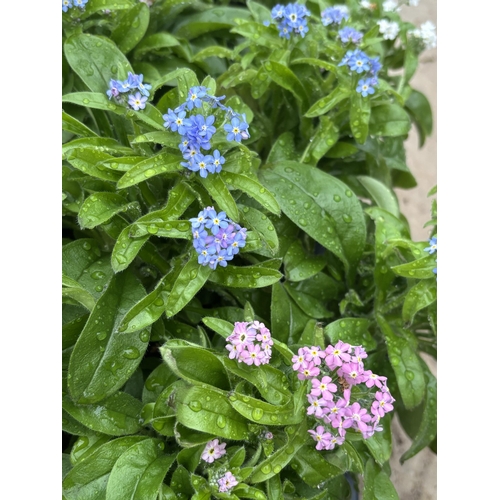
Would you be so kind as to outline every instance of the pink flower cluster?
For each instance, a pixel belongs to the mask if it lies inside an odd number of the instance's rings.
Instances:
[[[351,428],[361,432],[364,438],[367,439],[383,429],[379,422],[386,413],[392,411],[394,399],[391,395],[386,384],[386,377],[376,375],[370,370],[365,370],[363,360],[368,356],[362,346],[352,346],[339,340],[334,346],[330,345],[324,350],[316,346],[299,348],[297,355],[292,358],[293,368],[300,380],[311,380],[311,388],[307,397],[310,404],[306,413],[315,417],[324,424],[308,431],[316,442],[316,450],[332,450],[336,445],[340,445],[345,441],[346,429]],[[338,392],[339,387],[342,391],[342,397]],[[373,386],[378,389],[374,393]]]
[[[226,454],[225,447],[226,447],[226,443],[219,444],[219,439],[215,439],[208,442],[206,445],[201,457],[203,460],[209,463],[213,463],[217,459],[221,457]]]
[[[232,488],[238,484],[238,482],[232,473],[228,471],[218,481],[219,487],[219,492],[229,492]]]
[[[229,359],[236,359],[249,365],[255,365],[268,364],[271,358],[273,341],[269,330],[264,324],[257,321],[251,322],[235,322],[232,334],[225,339],[230,343],[225,346],[229,353]]]

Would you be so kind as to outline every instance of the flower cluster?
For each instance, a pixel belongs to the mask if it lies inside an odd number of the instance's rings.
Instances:
[[[232,473],[228,471],[218,481],[219,487],[219,492],[229,492],[232,488],[238,484],[238,482]]]
[[[436,48],[437,44],[436,26],[430,21],[427,21],[421,25],[419,29],[417,29],[407,32],[412,36],[421,41],[425,49]]]
[[[395,40],[398,35],[399,31],[399,24],[395,21],[390,21],[386,19],[382,19],[379,21],[377,21],[378,27],[380,32],[384,38],[384,40]]]
[[[316,450],[331,450],[344,443],[347,428],[360,431],[364,439],[371,437],[375,432],[382,431],[380,420],[386,413],[392,411],[394,399],[391,395],[386,384],[386,377],[376,375],[370,370],[365,370],[363,360],[368,356],[362,346],[352,346],[339,340],[334,346],[330,345],[324,350],[316,346],[299,348],[297,355],[292,358],[293,367],[300,380],[311,380],[311,388],[307,397],[310,404],[306,414],[315,416],[322,424],[308,431],[316,442]],[[377,388],[375,394],[368,389]],[[342,388],[342,395],[339,394],[338,388]]]
[[[202,150],[211,150],[211,138],[216,133],[215,118],[213,114],[206,117],[201,114],[192,115],[187,117],[187,111],[191,111],[195,108],[202,108],[204,102],[210,104],[212,108],[218,108],[226,112],[226,118],[231,122],[224,125],[224,129],[227,134],[227,140],[239,142],[250,137],[245,113],[240,114],[220,102],[225,96],[218,97],[209,95],[206,86],[196,86],[189,89],[188,96],[185,102],[173,110],[169,109],[163,116],[165,128],[178,133],[181,137],[179,148],[186,162],[181,162],[182,166],[194,172],[199,172],[201,177],[206,178],[209,173],[219,173],[225,160],[218,150],[214,150],[213,154],[205,155]]]
[[[239,249],[244,247],[246,243],[246,228],[244,228],[227,217],[225,212],[217,213],[214,207],[207,207],[198,213],[198,217],[190,219],[192,227],[193,241],[193,245],[198,254],[198,263],[202,265],[208,265],[212,269],[216,269],[217,265],[227,267],[227,261],[232,260],[239,251]]]
[[[226,448],[226,443],[219,443],[219,439],[215,439],[208,442],[205,447],[204,451],[202,453],[201,458],[205,461],[209,463],[213,463],[217,459],[221,457],[226,454],[225,446]]]
[[[359,43],[361,40],[363,36],[364,35],[360,32],[351,27],[344,27],[343,29],[339,30],[338,34],[340,39],[343,43],[347,43],[351,42],[355,44]]]
[[[271,358],[273,341],[269,329],[262,323],[255,321],[251,323],[247,322],[235,322],[232,334],[225,339],[230,343],[225,346],[229,353],[229,359],[236,359],[249,365],[255,365],[268,364]]]
[[[62,10],[63,12],[67,12],[70,8],[74,7],[78,7],[83,10],[88,2],[88,0],[62,0]]]
[[[124,103],[128,97],[128,105],[136,111],[145,108],[147,100],[150,94],[149,91],[152,88],[150,84],[143,83],[143,74],[136,75],[128,71],[128,76],[126,80],[122,81],[111,79],[109,83],[109,89],[106,93],[110,100],[113,96],[117,102]],[[138,89],[138,92],[133,92]]]
[[[291,3],[285,6],[278,4],[272,9],[271,13],[272,19],[278,23],[279,32],[279,36],[290,40],[290,33],[300,34],[302,39],[309,30],[306,17],[311,15],[310,11],[303,5],[298,3]]]
[[[424,251],[429,253],[431,255],[437,251],[437,237],[435,236],[428,240],[429,244],[429,247],[424,248]]]
[[[385,0],[382,5],[383,11],[388,12],[395,12],[400,10],[399,6],[397,1],[393,0]]]
[[[321,12],[321,17],[323,25],[327,26],[331,24],[340,24],[343,19],[347,20],[349,17],[349,11],[346,5],[336,5],[335,6],[326,8],[325,10]]]
[[[359,80],[356,90],[359,93],[364,97],[375,92],[374,87],[378,85],[378,80],[377,75],[381,68],[381,64],[379,62],[379,57],[370,58],[361,49],[357,49],[353,50],[349,50],[338,65],[341,66],[347,65],[350,71],[358,74],[365,73],[366,78]]]

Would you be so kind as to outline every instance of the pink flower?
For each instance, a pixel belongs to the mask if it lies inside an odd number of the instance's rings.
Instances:
[[[263,351],[261,351],[260,345],[248,344],[245,351],[241,352],[240,356],[241,360],[245,362],[248,365],[252,365],[259,366],[263,361],[265,356]]]
[[[371,372],[373,371],[369,370],[366,370],[368,371],[364,371],[364,374],[367,379],[365,383],[365,385],[369,388],[373,387],[375,384],[378,388],[382,388],[382,384],[385,384],[387,377],[379,376]]]
[[[331,377],[325,376],[321,379],[321,383],[318,379],[312,379],[312,387],[311,394],[315,396],[321,396],[327,401],[333,401],[333,395],[337,390],[337,386],[333,383],[330,382],[332,381]]]
[[[309,379],[316,376],[320,374],[320,370],[318,367],[314,366],[314,362],[309,362],[307,366],[299,369],[298,378],[300,380],[304,380]]]
[[[231,489],[238,484],[238,482],[231,472],[230,473],[229,471],[225,473],[223,477],[218,480],[219,488],[219,492],[227,492]]]
[[[323,426],[319,426],[314,430],[308,430],[308,431],[316,442],[316,449],[319,450],[326,449],[327,446],[330,446],[331,438],[332,437],[330,433],[326,432]]]
[[[317,417],[321,417],[323,414],[323,408],[326,404],[326,402],[323,398],[319,399],[315,396],[309,394],[307,395],[308,401],[312,404],[308,407],[307,412],[307,414],[310,415],[312,414]]]
[[[345,363],[339,371],[339,376],[343,376],[347,383],[351,385],[356,385],[364,381],[363,370],[362,366],[355,362],[351,362],[349,363]]]
[[[325,351],[326,355],[325,360],[326,365],[332,370],[336,367],[341,367],[344,362],[349,362],[351,359],[349,352],[351,348],[350,344],[345,343],[339,340],[335,346],[329,345]]]
[[[371,407],[371,411],[374,416],[378,416],[383,417],[386,413],[391,411],[394,409],[392,403],[393,399],[389,392],[384,392],[378,391],[375,395],[376,401],[374,401]]]
[[[319,366],[321,363],[321,359],[325,358],[325,352],[324,352],[319,348],[321,347],[312,346],[309,350],[309,351],[306,355],[306,361],[311,361],[315,364],[313,365]]]
[[[359,429],[362,432],[366,431],[368,427],[366,423],[371,421],[371,417],[368,413],[366,409],[361,408],[360,404],[356,402],[345,410],[345,417],[346,421],[351,420],[354,427]]]
[[[342,416],[344,416],[345,412],[345,408],[348,403],[345,399],[339,398],[336,402],[332,401],[328,401],[325,408],[323,406],[323,415],[324,421],[333,424],[334,421],[340,420]]]
[[[221,457],[226,453],[225,449],[226,443],[219,444],[219,440],[215,439],[207,443],[205,448],[201,456],[202,459],[211,464],[215,460]]]
[[[306,348],[299,348],[298,353],[299,354],[292,356],[293,370],[297,371],[302,368],[306,368],[308,366],[308,362],[305,359],[307,352]]]

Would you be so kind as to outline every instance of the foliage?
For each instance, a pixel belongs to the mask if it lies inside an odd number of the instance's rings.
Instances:
[[[304,345],[326,346],[339,340],[364,347],[370,353],[368,368],[387,378],[399,419],[414,442],[400,460],[408,459],[427,446],[436,449],[436,380],[419,353],[436,356],[436,252],[428,252],[428,242],[414,242],[392,188],[412,188],[416,183],[405,162],[404,140],[414,122],[422,145],[433,130],[428,99],[410,86],[422,47],[410,33],[416,27],[401,20],[397,12],[384,12],[380,0],[367,10],[354,1],[347,2],[350,13],[348,24],[364,34],[358,49],[381,64],[374,93],[363,96],[358,89],[360,76],[341,61],[354,46],[339,41],[336,26],[321,24],[321,13],[330,3],[320,0],[307,2],[309,32],[282,38],[271,16],[272,3],[157,0],[151,5],[134,0],[90,0],[82,7],[73,6],[63,13],[63,392],[64,469],[63,498],[72,499],[252,498],[257,499],[350,498],[350,479],[364,476],[364,498],[395,498],[388,463],[391,452],[390,414],[383,418],[384,431],[367,440],[349,430],[344,444],[331,451],[317,451],[308,433],[312,417],[306,416],[305,386],[292,370],[292,357]],[[166,128],[164,115],[186,102],[192,88],[202,85],[214,96],[225,95],[224,104],[248,122],[249,137],[240,142],[226,137],[224,109],[214,110],[217,129],[210,142],[226,158],[221,171],[204,177],[180,165],[184,160],[176,134]],[[200,264],[189,221],[209,206],[247,230],[245,243],[223,268]],[[275,343],[270,363],[252,367],[229,358],[225,345],[235,322],[256,320],[268,325]],[[107,95],[111,80],[126,81],[130,72],[151,86],[145,107],[136,109]],[[200,460],[206,444],[215,439],[227,443],[225,456],[212,467]],[[378,21],[383,18],[399,23],[398,40],[380,37]],[[239,482],[227,493],[218,491],[217,479],[229,471]],[[437,235],[437,208],[433,201],[431,237]],[[205,101],[197,111],[209,116],[213,108]]]

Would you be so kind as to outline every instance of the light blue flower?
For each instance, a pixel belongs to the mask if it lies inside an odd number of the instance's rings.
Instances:
[[[373,83],[372,80],[374,79],[360,79],[357,86],[356,91],[362,95],[364,97],[365,97],[369,94],[374,94],[375,90],[373,87]]]
[[[74,6],[79,8],[84,9],[86,4],[87,4],[88,0],[73,0]]]
[[[243,114],[243,121],[236,117],[232,118],[231,124],[224,124],[224,130],[229,133],[227,135],[227,140],[230,141],[234,140],[238,142],[241,142],[244,133],[248,138],[248,133],[246,132],[248,128],[248,124],[244,121],[245,119]]]
[[[133,109],[137,111],[146,107],[147,98],[146,96],[142,96],[140,92],[137,92],[134,96],[132,93],[129,97],[128,103]]]
[[[63,12],[67,12],[69,7],[70,8],[74,6],[73,5],[72,0],[62,0],[62,10]]]
[[[348,8],[343,5],[337,5],[337,6],[326,8],[321,14],[322,22],[325,27],[331,24],[340,24],[343,19],[348,19],[349,15]]]
[[[429,253],[431,255],[437,251],[437,236],[433,237],[429,240],[429,247],[424,248],[424,251]]]
[[[351,27],[346,27],[340,30],[339,31],[339,36],[342,43],[347,43],[351,42],[356,44],[359,43],[363,36],[364,35],[360,32]]]

